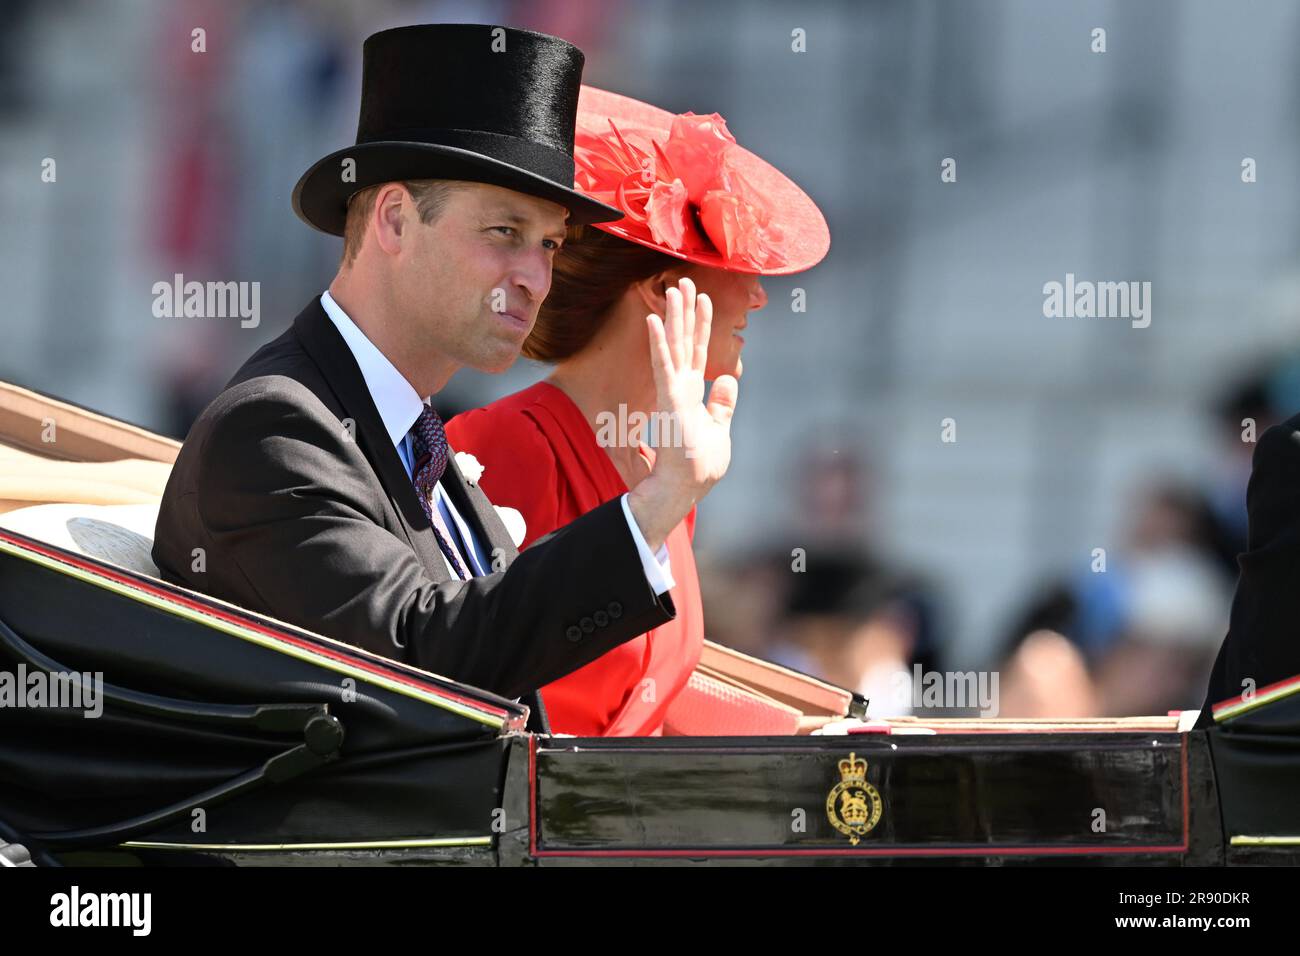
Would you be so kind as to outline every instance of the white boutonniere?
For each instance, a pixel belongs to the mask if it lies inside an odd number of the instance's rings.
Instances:
[[[464,452],[456,452],[454,457],[457,467],[471,486],[477,486],[485,467],[471,454]]]

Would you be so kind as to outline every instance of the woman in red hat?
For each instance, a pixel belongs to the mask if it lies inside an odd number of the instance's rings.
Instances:
[[[522,352],[555,368],[547,380],[448,422],[446,430],[452,448],[474,455],[483,467],[480,483],[492,503],[520,510],[527,525],[522,547],[633,487],[649,473],[654,457],[646,427],[656,406],[645,322],[648,313],[667,316],[667,289],[680,287],[686,309],[713,312],[704,379],[739,375],[748,313],[767,303],[759,276],[798,273],[822,260],[830,244],[825,220],[811,199],[782,173],[738,145],[719,115],[672,114],[627,97],[582,87],[575,140],[576,187],[587,196],[620,208],[626,217],[613,223],[573,227],[554,261],[552,287]],[[692,546],[695,511],[666,540],[677,618],[612,650],[579,670],[541,688],[553,731],[584,736],[645,736],[662,734],[665,714],[698,663],[704,638],[703,614]]]

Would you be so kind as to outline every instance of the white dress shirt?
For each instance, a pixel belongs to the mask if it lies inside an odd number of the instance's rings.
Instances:
[[[327,289],[321,296],[321,305],[340,333],[355,359],[384,426],[409,477],[413,474],[413,442],[410,432],[429,399],[422,399],[386,356],[372,343],[333,299]],[[492,557],[456,509],[439,482],[434,487],[435,513],[443,523],[440,528],[469,571],[475,576],[491,573]],[[657,555],[651,552],[632,514],[625,494],[621,499],[623,511],[640,556],[647,580],[656,593],[662,595],[674,586],[666,544],[661,547]],[[444,554],[443,559],[452,578],[458,576]]]

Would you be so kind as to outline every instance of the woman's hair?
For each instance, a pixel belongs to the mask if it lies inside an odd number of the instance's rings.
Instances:
[[[524,343],[522,352],[528,358],[554,364],[570,358],[588,345],[607,321],[612,308],[630,285],[669,269],[690,267],[687,262],[610,234],[593,226],[569,226],[564,245],[554,258],[551,290],[542,305],[534,328]]]

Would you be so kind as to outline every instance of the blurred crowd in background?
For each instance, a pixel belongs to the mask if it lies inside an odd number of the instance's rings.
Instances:
[[[833,233],[830,257],[810,274],[765,281],[771,304],[755,318],[735,426],[733,471],[702,507],[697,542],[710,638],[863,692],[877,714],[914,712],[892,675],[904,670],[998,670],[1001,716],[1108,716],[1197,707],[1221,638],[1246,530],[1245,496],[1254,436],[1300,409],[1300,231],[1296,230],[1300,9],[1285,3],[1252,4],[1248,18],[1227,3],[833,2],[453,2],[8,0],[0,26],[0,277],[5,286],[0,376],[179,437],[249,352],[278,334],[332,276],[342,244],[299,223],[289,207],[291,185],[315,158],[354,140],[362,38],[390,25],[458,20],[508,24],[562,35],[587,51],[586,81],[680,111],[721,112],[738,138],[802,183],[825,211]],[[1066,275],[1153,282],[1153,324],[1043,317],[1041,286]],[[153,317],[150,288],[178,273],[190,279],[260,282],[261,324]],[[532,383],[546,370],[524,361],[504,377],[460,373],[437,402],[444,418]],[[1257,160],[1259,181],[1242,182],[1242,158]],[[956,158],[957,182],[940,181],[943,158]],[[57,160],[57,181],[40,181],[44,158]],[[1092,50],[1094,27],[1106,28],[1107,50]],[[805,32],[806,53],[791,50],[793,30]],[[940,439],[944,420],[955,421],[956,442]],[[795,289],[806,294],[806,312],[789,307]]]

